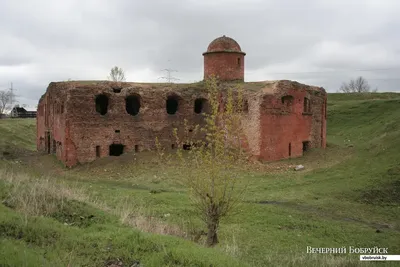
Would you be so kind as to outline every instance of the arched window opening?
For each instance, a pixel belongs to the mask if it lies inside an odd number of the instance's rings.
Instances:
[[[178,97],[176,96],[169,96],[166,101],[166,107],[167,113],[171,115],[175,114],[178,110]]]
[[[108,97],[105,95],[98,95],[96,98],[95,102],[96,106],[96,112],[97,112],[102,115],[105,115],[107,113],[108,109]]]
[[[241,65],[241,59],[239,58],[238,57],[237,62],[238,67],[242,66]]]
[[[132,96],[128,96],[125,100],[126,104],[126,109],[127,113],[133,116],[135,116],[139,113],[140,109],[140,97],[136,95],[130,95]]]
[[[304,99],[303,105],[304,104],[303,108],[303,112],[306,113],[310,113],[311,111],[310,101],[306,96]]]
[[[206,108],[207,104],[207,100],[203,98],[199,98],[195,100],[194,107],[194,111],[197,115],[198,114],[206,112],[207,106]]]

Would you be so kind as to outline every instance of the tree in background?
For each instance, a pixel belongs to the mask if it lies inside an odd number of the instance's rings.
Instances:
[[[371,92],[371,88],[366,79],[361,76],[358,77],[358,78],[354,80],[354,79],[351,80],[347,83],[344,82],[341,86],[339,90],[340,92],[349,93],[362,93]],[[377,90],[377,88],[372,91],[372,92],[376,92]]]
[[[12,102],[12,98],[13,96],[11,90],[7,90],[9,91],[0,91],[0,114],[4,114],[4,112],[10,108],[11,108]]]
[[[205,224],[207,231],[203,233],[207,234],[206,246],[215,246],[218,242],[218,230],[221,219],[230,215],[240,201],[246,188],[242,178],[243,168],[246,164],[248,159],[244,146],[242,126],[242,113],[244,109],[243,92],[240,86],[237,90],[229,89],[223,98],[215,77],[206,81],[206,87],[208,91],[208,99],[205,108],[208,112],[204,113],[205,125],[201,127],[197,125],[188,125],[187,120],[183,129],[174,129],[174,135],[176,139],[176,154],[166,154],[156,138],[156,145],[163,167],[166,163],[177,171],[175,176],[178,181],[190,190],[190,195],[201,218]],[[222,99],[224,104],[224,110],[220,105]]]
[[[116,66],[111,69],[110,74],[108,78],[110,80],[118,82],[124,82],[125,80],[125,75],[123,69]]]

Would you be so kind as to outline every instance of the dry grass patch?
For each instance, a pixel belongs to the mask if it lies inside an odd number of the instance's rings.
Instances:
[[[91,206],[114,215],[119,218],[121,223],[138,229],[144,232],[176,236],[184,238],[189,238],[188,233],[176,225],[169,224],[160,218],[155,216],[150,216],[148,211],[143,208],[143,205],[137,204],[124,200],[119,203],[116,208],[111,208],[105,203],[91,197],[86,190],[60,182],[50,178],[33,178],[26,174],[3,170],[0,170],[0,181],[5,182],[6,190],[2,201],[4,205],[21,212],[27,216],[40,216],[53,217],[68,225],[82,225],[82,220],[95,220],[92,209],[88,209],[82,205],[88,204]],[[86,221],[85,225],[89,224]]]
[[[182,230],[182,228],[177,225],[173,225],[169,224],[158,217],[149,215],[149,212],[143,208],[143,205],[130,203],[130,201],[124,200],[111,212],[120,218],[121,223],[134,227],[142,231],[164,235],[170,235],[185,238],[189,237],[187,231]],[[166,214],[163,216],[168,217],[170,214]]]
[[[0,170],[0,180],[5,182],[8,191],[5,196],[3,202],[7,206],[31,216],[49,216],[55,212],[68,200],[74,200],[82,202],[88,202],[89,199],[83,190],[68,186],[64,183],[57,182],[49,178],[34,179],[26,174],[16,173],[4,170]]]

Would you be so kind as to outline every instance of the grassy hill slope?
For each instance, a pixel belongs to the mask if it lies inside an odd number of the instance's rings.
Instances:
[[[32,150],[36,150],[36,145],[35,141],[36,135],[36,119],[0,119],[0,150],[3,151],[11,152],[15,150],[19,150],[24,149],[34,151]]]

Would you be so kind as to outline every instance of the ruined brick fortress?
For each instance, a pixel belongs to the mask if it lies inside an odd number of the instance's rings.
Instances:
[[[94,161],[98,158],[109,156],[117,156],[127,152],[140,152],[149,149],[153,149],[155,145],[155,138],[158,137],[162,145],[172,150],[177,147],[174,143],[173,128],[182,128],[184,118],[194,124],[202,124],[207,100],[204,82],[185,84],[171,84],[95,81],[50,82],[45,94],[39,100],[37,120],[37,150],[53,154],[67,166]],[[245,91],[246,109],[243,120],[248,149],[255,158],[266,161],[302,156],[305,151],[311,148],[326,148],[326,108],[327,94],[323,88],[310,86],[287,80],[252,82],[244,82],[244,64],[245,54],[236,41],[223,35],[211,42],[204,54],[204,80],[213,75],[219,78],[222,87],[241,82]]]

